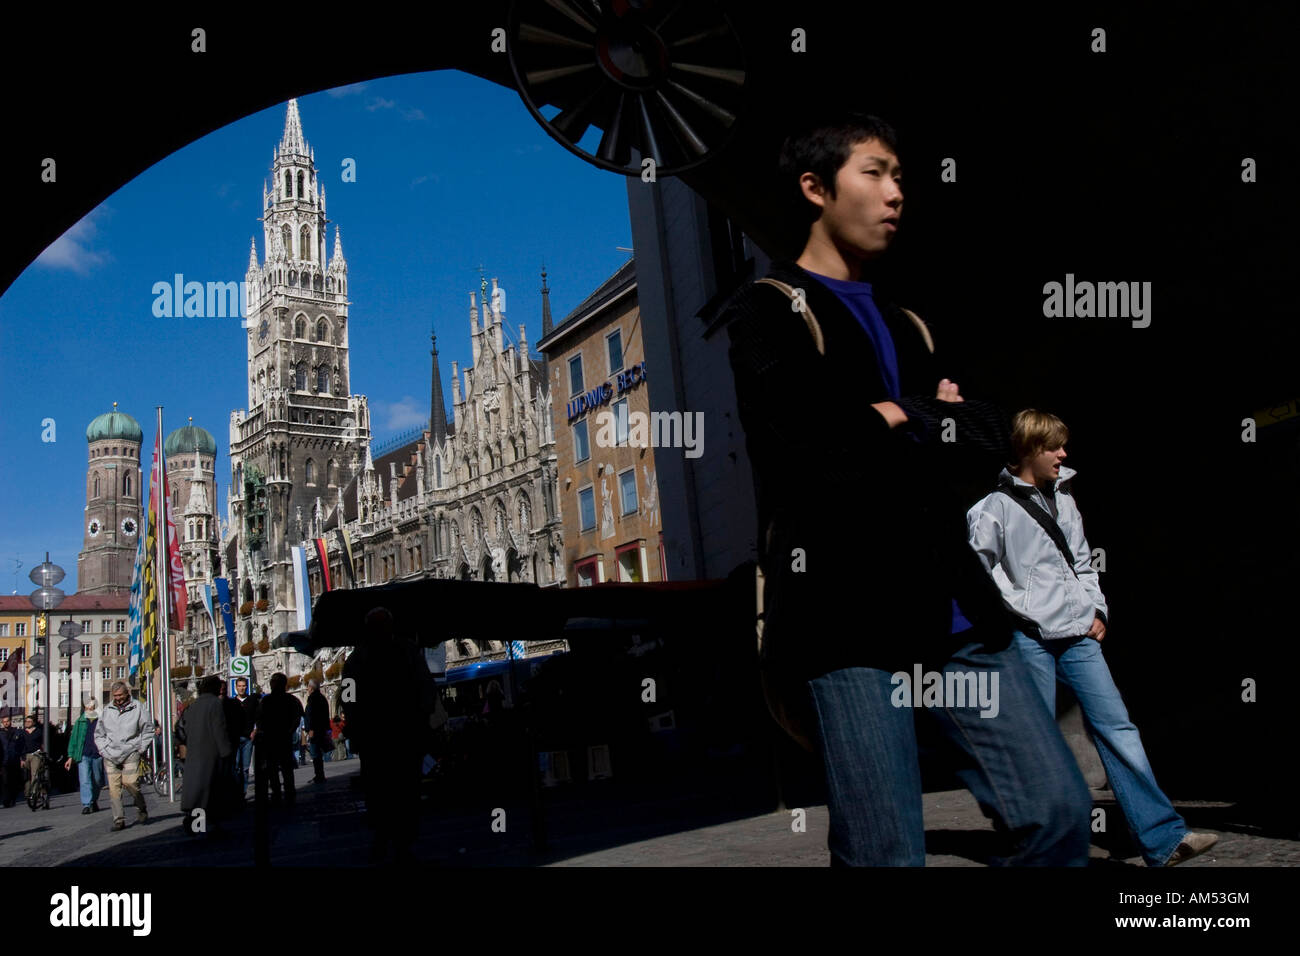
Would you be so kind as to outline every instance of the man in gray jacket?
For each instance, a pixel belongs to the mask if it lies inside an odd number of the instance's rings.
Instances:
[[[1050,712],[1055,715],[1055,690],[1058,677],[1072,688],[1129,828],[1148,866],[1173,866],[1208,850],[1218,840],[1215,835],[1192,833],[1157,784],[1135,725],[1131,722],[1099,646],[1106,634],[1107,607],[1085,535],[1081,515],[1068,486],[1076,472],[1062,465],[1068,431],[1059,417],[1033,409],[1018,412],[1013,421],[1012,445],[1017,464],[1002,470],[996,490],[970,508],[967,518],[971,544],[1012,608],[1038,626],[1034,637],[1017,631],[1014,640],[1027,662]]]
[[[138,812],[138,824],[148,823],[148,814],[145,799],[138,783],[140,756],[148,750],[154,738],[152,718],[140,703],[132,698],[126,682],[118,681],[111,686],[112,702],[104,711],[95,728],[95,743],[104,761],[114,820],[112,830],[117,831],[125,829],[125,815],[122,800],[123,787],[131,795]]]

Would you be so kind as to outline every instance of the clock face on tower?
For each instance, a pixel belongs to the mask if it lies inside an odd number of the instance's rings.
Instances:
[[[135,519],[128,517],[121,522],[121,530],[126,537],[133,537],[137,532],[137,525]]]
[[[264,317],[259,328],[259,343],[265,343],[269,333],[269,321]]]
[[[88,533],[92,538],[98,536],[102,527],[100,520],[96,518],[90,521],[88,525]]]

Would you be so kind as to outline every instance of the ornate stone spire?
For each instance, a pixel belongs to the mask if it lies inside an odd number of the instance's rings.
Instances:
[[[206,495],[206,484],[200,466],[199,456],[200,454],[199,445],[196,439],[194,448],[195,456],[194,465],[189,479],[191,488],[188,505],[184,514],[209,514],[211,510]],[[192,416],[189,420],[192,426]]]
[[[553,323],[549,299],[549,290],[547,286],[547,273],[543,262],[541,274],[542,282],[541,295],[542,293],[542,336],[544,337],[550,334],[553,329]]]
[[[303,155],[309,155],[307,146],[304,139],[296,97],[288,101],[287,113],[285,127],[279,149],[280,153],[285,153]]]
[[[258,270],[258,264],[255,239],[256,238],[250,237],[250,248],[249,271],[254,272]]]
[[[444,443],[446,436],[446,417],[440,373],[438,351],[436,345],[436,335],[431,330],[431,347],[432,365],[431,388],[430,423],[431,441],[435,447],[440,447]]]
[[[333,250],[330,260],[328,271],[336,274],[341,273],[346,274],[347,268],[341,244],[341,236],[339,227],[336,224],[336,229]]]

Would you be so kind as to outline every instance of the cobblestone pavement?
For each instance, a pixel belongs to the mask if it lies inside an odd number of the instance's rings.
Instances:
[[[415,855],[424,864],[442,866],[678,866],[827,867],[827,807],[807,806],[798,827],[793,812],[743,813],[704,806],[698,799],[678,798],[602,809],[591,804],[553,805],[546,814],[548,851],[538,854],[527,846],[532,822],[527,806],[507,808],[508,833],[493,831],[491,806],[473,812],[425,809]],[[253,864],[252,787],[247,811],[221,829],[200,838],[182,832],[179,802],[170,805],[149,791],[150,823],[136,825],[134,809],[127,809],[128,829],[113,834],[106,792],[98,814],[82,815],[77,793],[53,796],[50,810],[33,813],[23,804],[0,811],[0,866],[245,866]],[[356,787],[357,760],[326,764],[327,783],[312,786],[310,766],[297,770],[298,804],[293,810],[273,809],[270,814],[270,853],[273,866],[366,866],[370,841],[361,791]],[[1188,801],[1176,803],[1193,828],[1219,834],[1217,847],[1184,867],[1300,866],[1300,844],[1294,832],[1270,832],[1249,822],[1232,804]],[[967,791],[957,790],[925,794],[923,803],[927,832],[927,865],[943,867],[978,867],[995,849],[993,828]],[[1113,868],[1143,865],[1126,836],[1121,816],[1107,792],[1094,792],[1095,805],[1104,809],[1108,831],[1094,835],[1093,865]]]

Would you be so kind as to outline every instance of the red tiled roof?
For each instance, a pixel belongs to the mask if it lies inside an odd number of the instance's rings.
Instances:
[[[115,593],[86,594],[78,593],[68,595],[58,607],[50,612],[55,615],[71,611],[101,610],[108,611],[125,611],[129,608],[130,591],[123,590]],[[0,612],[17,613],[31,612],[35,611],[27,595],[0,595]]]

